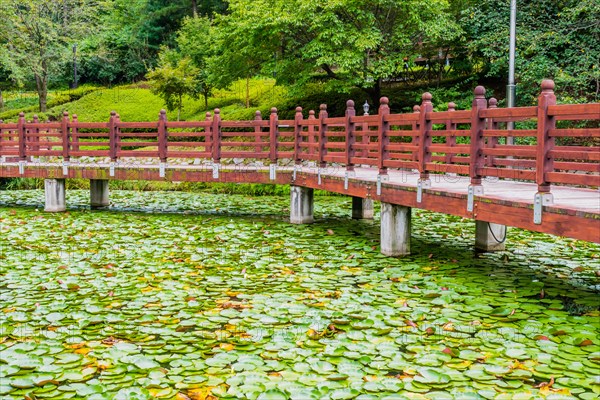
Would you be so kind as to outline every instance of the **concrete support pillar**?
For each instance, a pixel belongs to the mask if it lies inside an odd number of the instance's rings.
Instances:
[[[62,212],[66,210],[66,203],[65,199],[66,183],[65,179],[45,179],[45,206],[44,210],[48,212]]]
[[[381,205],[381,233],[380,237],[382,254],[389,256],[400,256],[410,254],[411,220],[411,208],[382,202]]]
[[[109,191],[108,180],[90,179],[90,202],[91,208],[100,208],[109,206]]]
[[[490,251],[500,251],[505,250],[505,243],[507,228],[505,225],[491,223],[484,221],[476,221],[476,228],[475,233],[476,237],[475,248],[478,250],[487,252]]]
[[[291,186],[290,222],[294,224],[299,224],[312,223],[314,220],[313,214],[314,206],[314,200],[313,189],[299,186]]]
[[[373,219],[374,211],[373,200],[369,198],[352,197],[352,219]]]

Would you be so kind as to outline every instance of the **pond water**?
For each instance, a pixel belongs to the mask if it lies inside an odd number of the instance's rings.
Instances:
[[[512,229],[507,236],[508,251],[491,254],[473,253],[474,222],[413,209],[413,256],[396,259],[379,255],[379,220],[351,221],[349,198],[316,197],[314,225],[289,225],[288,197],[257,197],[197,193],[113,191],[111,210],[89,211],[86,191],[68,191],[69,212],[58,214],[43,213],[43,191],[4,191],[0,193],[0,389],[1,399],[200,399],[223,398],[276,399],[486,399],[569,398],[592,399],[600,397],[599,245]]]

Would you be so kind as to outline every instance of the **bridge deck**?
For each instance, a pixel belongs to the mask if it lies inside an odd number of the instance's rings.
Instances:
[[[447,174],[431,175],[431,187],[423,190],[421,202],[417,202],[417,184],[420,173],[404,170],[388,170],[389,180],[382,182],[378,191],[378,169],[370,167],[356,167],[354,175],[345,180],[345,167],[330,167],[326,168],[306,167],[297,168],[294,180],[294,167],[278,166],[275,179],[270,178],[269,168],[249,165],[220,165],[219,178],[214,178],[212,165],[168,165],[162,178],[157,164],[123,164],[115,168],[114,176],[110,176],[108,163],[85,164],[75,163],[69,165],[66,176],[60,163],[27,163],[21,175],[18,163],[0,163],[0,177],[111,179],[120,180],[158,180],[175,181],[292,184],[354,196],[362,197],[410,207],[419,208],[548,233],[600,243],[600,192],[596,189],[559,186],[552,186],[554,201],[552,205],[544,206],[541,224],[534,223],[533,212],[534,197],[538,186],[532,183],[490,178],[483,179],[484,194],[474,197],[473,211],[467,211],[469,177]]]

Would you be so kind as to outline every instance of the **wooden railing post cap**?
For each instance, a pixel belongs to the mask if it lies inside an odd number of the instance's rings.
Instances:
[[[389,106],[389,98],[384,96],[380,98],[380,108]]]
[[[220,110],[219,108],[215,108],[214,111],[215,116],[218,115],[220,115]]]
[[[114,110],[110,112],[110,116],[113,117],[116,115],[116,110],[115,112]]]
[[[20,112],[19,114],[19,118],[24,118],[25,117],[25,113],[24,112]]]
[[[354,101],[352,100],[348,100],[346,103],[347,108],[350,109],[354,109],[355,105]]]
[[[422,102],[425,103],[430,103],[432,99],[432,94],[429,92],[424,92],[422,96]]]
[[[456,109],[456,104],[453,102],[449,102],[448,105],[448,111],[455,111]]]
[[[161,109],[159,113],[159,119],[166,119],[166,111],[165,109]]]
[[[270,110],[270,113],[273,114],[277,114],[277,110],[278,111],[276,107],[272,107]]]
[[[327,105],[325,104],[321,104],[320,106],[320,110],[323,111],[327,110]]]
[[[417,113],[420,112],[420,105],[415,105],[413,108],[413,112]]]
[[[63,111],[63,118],[68,118],[69,114],[68,111]]]
[[[211,113],[210,112],[206,112],[205,115],[206,118],[210,118],[211,117]]]
[[[489,108],[497,108],[498,100],[496,98],[492,97],[493,98],[490,98],[488,102],[489,104]]]
[[[72,117],[73,120],[77,120],[78,118],[77,114],[73,114]],[[34,115],[34,119],[37,119],[37,115]]]
[[[548,79],[544,79],[541,84],[541,88],[543,92],[553,92],[555,87],[555,84],[553,80]]]
[[[255,120],[260,120],[262,118],[262,114],[260,110],[256,110],[255,113]]]
[[[476,98],[484,98],[485,96],[486,91],[484,87],[482,86],[477,86],[474,90],[475,99]]]
[[[315,110],[309,110],[309,117],[314,117],[315,115]]]

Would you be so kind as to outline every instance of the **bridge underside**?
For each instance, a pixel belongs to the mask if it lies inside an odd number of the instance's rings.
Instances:
[[[285,184],[328,191],[405,207],[425,209],[491,223],[516,227],[556,235],[600,243],[600,195],[598,190],[558,186],[552,188],[554,199],[552,204],[541,207],[542,215],[534,220],[534,199],[537,189],[536,184],[487,178],[483,183],[483,193],[477,192],[469,205],[469,181],[467,177],[448,175],[431,175],[431,187],[418,189],[418,173],[401,170],[390,170],[388,179],[378,182],[377,170],[370,168],[356,168],[355,172],[347,176],[345,168],[329,167],[325,169],[309,168],[277,167],[276,173],[268,168],[244,165],[232,166],[220,166],[218,173],[209,165],[187,165],[167,166],[162,172],[157,165],[128,165],[124,168],[118,166],[111,171],[109,164],[72,164],[65,168],[62,164],[44,163],[28,163],[20,167],[18,163],[1,163],[0,168],[0,178],[18,177],[52,179],[137,180]]]

